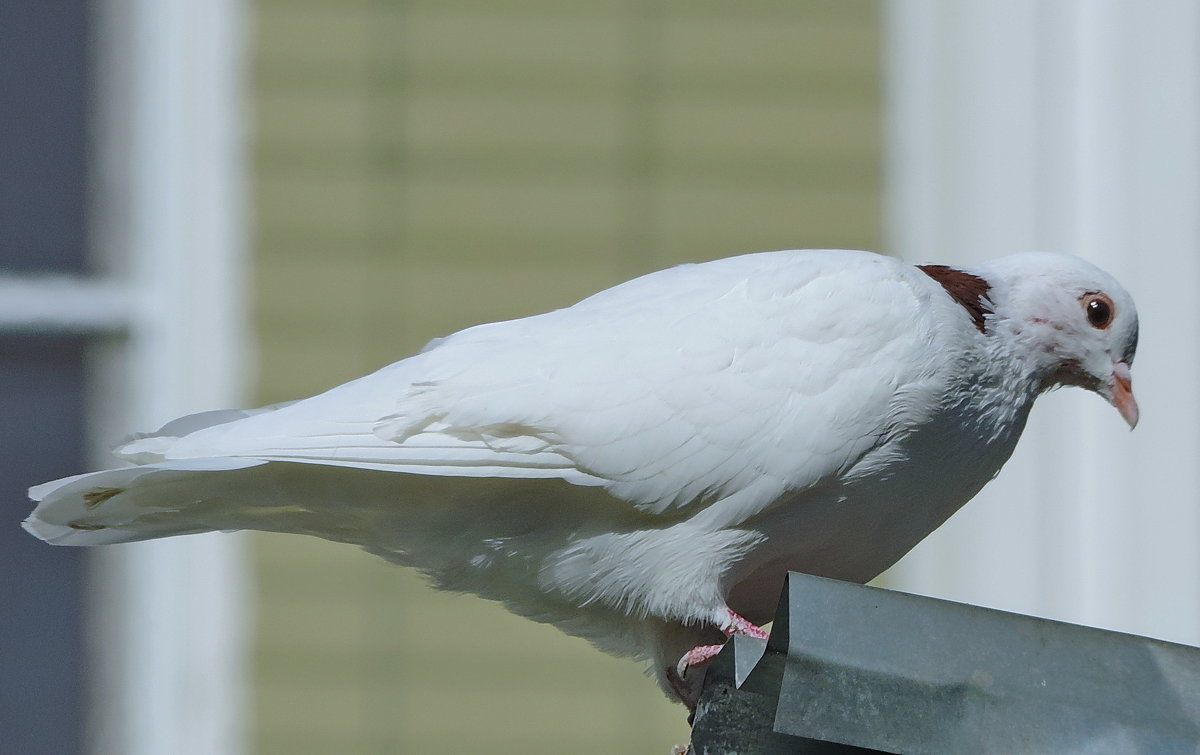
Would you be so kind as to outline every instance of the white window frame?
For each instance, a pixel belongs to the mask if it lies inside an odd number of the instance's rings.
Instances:
[[[91,456],[98,466],[115,463],[105,449],[131,431],[152,429],[184,413],[244,404],[247,381],[247,346],[244,104],[246,8],[240,0],[104,0],[93,5],[93,91],[91,117],[91,250],[99,276],[0,276],[0,330],[96,335],[89,357]],[[230,755],[245,751],[247,584],[244,541],[240,536],[206,535],[98,549],[89,563],[89,708],[86,737],[91,753],[131,755]]]

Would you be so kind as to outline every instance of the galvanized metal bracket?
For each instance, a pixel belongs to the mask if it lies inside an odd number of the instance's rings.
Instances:
[[[1200,753],[1200,648],[794,573],[788,577],[768,643],[738,636],[711,662],[694,720],[692,751],[695,755],[740,754],[888,752],[901,753]]]

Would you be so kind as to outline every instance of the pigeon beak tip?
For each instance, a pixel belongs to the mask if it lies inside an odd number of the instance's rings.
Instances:
[[[1109,400],[1125,420],[1129,426],[1131,430],[1135,428],[1140,418],[1140,411],[1132,390],[1131,372],[1128,364],[1124,362],[1119,362],[1114,365],[1113,374],[1108,386]]]

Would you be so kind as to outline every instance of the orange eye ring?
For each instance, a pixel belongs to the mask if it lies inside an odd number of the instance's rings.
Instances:
[[[1112,323],[1115,316],[1115,305],[1110,297],[1103,293],[1097,292],[1092,292],[1084,295],[1081,300],[1089,324],[1096,329],[1103,330],[1108,328]]]

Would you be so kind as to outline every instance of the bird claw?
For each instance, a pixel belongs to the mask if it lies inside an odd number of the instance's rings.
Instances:
[[[713,645],[704,645],[695,647],[685,653],[676,665],[676,671],[681,679],[685,678],[689,668],[701,665],[708,662],[720,652],[724,646],[723,644],[717,644]]]
[[[727,609],[726,623],[720,627],[721,631],[731,637],[736,634],[744,635],[757,639],[765,640],[769,638],[769,634],[761,628],[731,610]]]
[[[726,608],[725,622],[718,627],[726,636],[731,638],[735,635],[742,635],[762,640],[768,639],[770,634],[733,611]],[[694,647],[683,655],[677,664],[675,670],[681,680],[686,677],[687,670],[692,667],[701,665],[708,662],[722,650],[725,644],[714,644]]]

